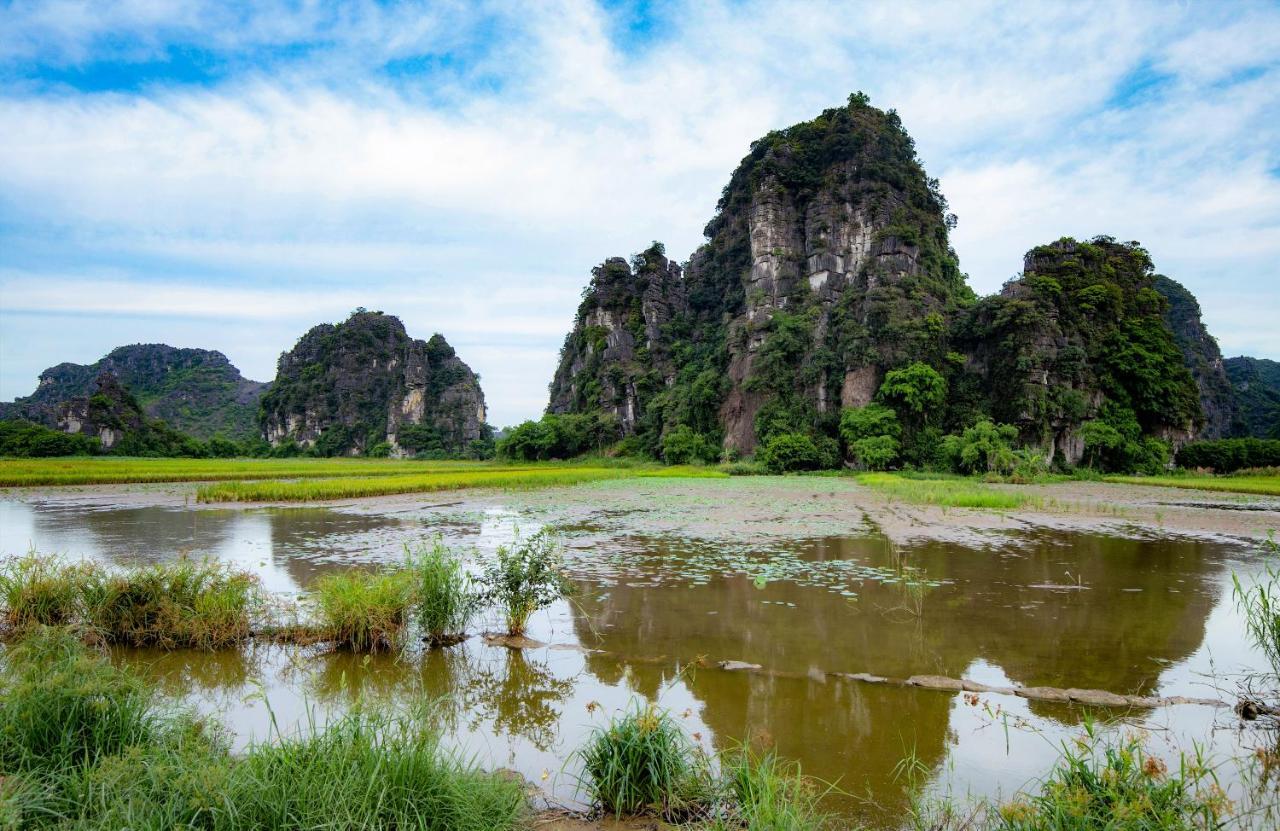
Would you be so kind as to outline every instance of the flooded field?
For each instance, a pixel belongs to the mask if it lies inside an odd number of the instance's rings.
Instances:
[[[1047,498],[1082,507],[1039,515],[927,510],[896,504],[837,479],[741,479],[708,481],[612,482],[516,494],[471,494],[362,501],[323,507],[195,507],[185,487],[23,491],[0,496],[0,554],[19,555],[29,548],[122,565],[192,556],[210,556],[255,571],[270,591],[297,596],[324,572],[397,560],[407,545],[438,535],[479,563],[514,536],[549,527],[563,539],[576,594],[534,617],[528,635],[539,644],[517,650],[488,642],[479,632],[499,628],[498,620],[478,620],[473,637],[457,647],[371,657],[267,645],[223,652],[120,650],[117,658],[159,682],[165,691],[223,719],[239,745],[268,734],[272,723],[293,731],[342,711],[362,695],[396,702],[436,698],[449,740],[487,767],[517,770],[556,804],[576,805],[578,768],[572,754],[592,727],[640,698],[660,701],[707,750],[746,741],[770,745],[845,792],[832,802],[846,816],[886,827],[900,819],[909,789],[899,765],[906,756],[918,761],[933,792],[1007,796],[1047,772],[1062,741],[1078,734],[1087,710],[1076,704],[865,682],[847,676],[863,672],[897,679],[931,674],[1003,687],[1083,688],[1127,695],[1231,700],[1235,678],[1263,664],[1247,644],[1231,592],[1233,574],[1247,581],[1259,568],[1259,536],[1280,523],[1275,504],[1260,500],[1198,500],[1166,491],[1167,506],[1121,486],[1067,487]],[[1171,758],[1198,741],[1225,760],[1247,740],[1228,708],[1186,703],[1096,711],[1118,731],[1145,731],[1155,750]],[[1226,764],[1219,774],[1229,788],[1236,773]]]

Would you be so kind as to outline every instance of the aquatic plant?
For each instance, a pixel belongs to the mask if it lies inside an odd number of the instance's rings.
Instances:
[[[720,776],[724,785],[725,797],[708,826],[713,831],[740,829],[748,831],[817,831],[831,826],[832,818],[820,808],[821,799],[835,789],[804,775],[798,763],[780,758],[774,750],[757,751],[744,745],[719,755]]]
[[[332,641],[339,647],[361,652],[374,652],[394,649],[401,646],[415,598],[414,573],[407,568],[393,568],[372,572],[351,569],[323,576],[316,581],[310,595],[316,614],[317,627],[323,639]]]
[[[519,636],[525,632],[529,618],[536,611],[550,605],[565,595],[571,588],[562,571],[562,554],[559,542],[547,532],[540,532],[525,540],[518,539],[511,544],[499,547],[494,561],[484,569],[480,579],[485,600],[500,607],[505,617],[508,633]]]
[[[0,562],[0,620],[7,631],[19,632],[33,625],[60,625],[78,620],[82,612],[82,583],[87,575],[83,567],[68,563],[57,557],[44,556],[31,552],[25,556]]]
[[[441,646],[462,640],[467,625],[477,610],[479,599],[471,578],[465,569],[461,559],[447,548],[441,540],[437,539],[416,554],[410,554],[409,567],[415,582],[417,618],[423,630],[425,639],[430,645]]]
[[[420,710],[370,712],[359,708],[332,725],[289,736],[274,734],[234,756],[216,737],[218,730],[168,708],[147,684],[85,648],[70,631],[39,628],[0,657],[0,815],[10,828],[131,828],[138,829],[204,828],[219,831],[310,828],[421,829],[428,831],[484,831],[516,828],[526,807],[519,784],[477,770],[472,764],[443,749],[426,713]]]
[[[636,704],[629,713],[601,728],[596,728],[579,754],[586,774],[584,785],[593,803],[614,816],[653,812],[663,815],[672,815],[689,808],[688,793],[696,748],[672,716],[652,703]]]
[[[82,585],[86,622],[110,642],[134,646],[218,648],[242,642],[251,635],[255,616],[263,602],[258,576],[222,563],[182,558],[174,561],[114,571],[95,568],[88,570]]]

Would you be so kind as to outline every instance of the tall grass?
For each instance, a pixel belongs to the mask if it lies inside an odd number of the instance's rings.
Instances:
[[[781,759],[773,750],[760,752],[744,746],[720,755],[721,775],[727,789],[725,807],[708,826],[714,831],[741,829],[748,831],[815,831],[831,826],[833,818],[821,809],[821,799],[834,789],[804,775],[798,763]]]
[[[219,648],[243,642],[250,636],[254,619],[264,603],[257,576],[216,562],[181,559],[170,562],[112,571],[92,562],[68,563],[58,558],[33,553],[0,564],[0,614],[8,634],[20,634],[23,629],[36,625],[73,625],[90,629],[109,642],[137,646]]]
[[[84,649],[70,632],[40,629],[0,658],[0,818],[15,829],[91,828],[142,831],[195,828],[223,831],[354,828],[381,830],[484,831],[516,828],[526,807],[519,785],[479,770],[444,749],[421,711],[370,713],[359,708],[334,725],[292,737],[276,735],[234,756],[220,742],[205,738],[217,729],[201,729],[188,715],[167,710],[149,686]]]
[[[409,568],[415,583],[417,617],[426,641],[433,646],[443,646],[463,639],[467,625],[477,610],[479,603],[478,595],[460,557],[450,551],[438,538],[433,544],[409,558]]]
[[[407,568],[393,568],[374,572],[351,570],[323,576],[315,584],[310,595],[315,609],[317,626],[325,639],[333,642],[339,647],[361,652],[389,651],[401,647],[415,597],[414,574]]]
[[[0,616],[7,631],[20,631],[35,625],[60,625],[74,622],[81,617],[83,606],[82,586],[87,575],[81,566],[68,563],[56,557],[38,556],[34,552],[24,557],[10,559],[0,563]]]
[[[607,812],[619,816],[650,812],[669,817],[677,816],[689,808],[689,795],[695,747],[672,716],[652,704],[637,704],[631,712],[606,726],[595,730],[580,753],[586,775],[585,785],[592,802]]]
[[[133,646],[219,648],[243,642],[251,635],[254,616],[261,607],[262,597],[257,576],[214,561],[196,561],[183,559],[113,573],[94,568],[85,584],[86,622],[111,641]]]
[[[1036,503],[1035,499],[1026,494],[997,489],[972,479],[951,477],[934,479],[911,478],[889,473],[867,473],[856,477],[859,483],[884,493],[893,498],[910,502],[948,507],[979,508],[1005,510],[1015,509]]]

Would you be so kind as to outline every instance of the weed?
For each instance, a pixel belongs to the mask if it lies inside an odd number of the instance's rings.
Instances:
[[[690,779],[695,748],[673,717],[652,704],[638,704],[632,711],[605,727],[596,729],[580,753],[587,777],[585,784],[593,803],[616,816],[652,812],[669,817],[688,808],[684,795]]]
[[[454,554],[438,539],[416,555],[410,555],[409,566],[416,585],[416,612],[426,641],[433,646],[443,646],[463,640],[467,625],[477,609],[479,598],[460,558]]]
[[[562,571],[561,549],[558,541],[548,533],[541,532],[523,541],[518,539],[510,545],[498,547],[496,560],[484,570],[481,578],[484,599],[499,606],[503,611],[509,635],[520,635],[524,633],[529,619],[534,612],[550,605],[570,591],[570,586]]]
[[[396,649],[401,646],[415,597],[414,573],[405,567],[373,572],[352,569],[321,577],[314,585],[311,593],[320,632],[339,647],[361,652],[373,652]]]

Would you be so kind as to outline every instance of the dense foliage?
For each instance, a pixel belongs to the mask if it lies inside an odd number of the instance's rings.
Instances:
[[[1234,388],[1234,422],[1232,426],[1232,435],[1238,437],[1273,438],[1280,439],[1280,362],[1246,357],[1235,357],[1224,361],[1225,370]]]
[[[568,459],[591,453],[600,453],[620,438],[620,431],[615,417],[606,413],[596,413],[561,415],[548,414],[538,421],[527,421],[509,430],[496,443],[496,453],[503,458],[522,461],[540,461],[554,459]]]
[[[1185,468],[1206,468],[1218,473],[1227,473],[1250,468],[1280,467],[1280,440],[1274,439],[1269,440],[1247,438],[1204,441],[1188,443],[1179,449],[1176,455],[1178,465]]]
[[[93,454],[100,451],[100,443],[98,439],[80,434],[69,434],[24,420],[0,421],[0,456],[17,457],[49,457]]]

